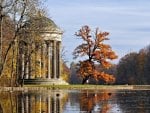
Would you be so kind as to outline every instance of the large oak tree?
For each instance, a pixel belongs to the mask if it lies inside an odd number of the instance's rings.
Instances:
[[[93,36],[91,29],[90,30],[89,26],[83,26],[76,34],[77,37],[81,37],[81,38],[83,41],[83,43],[75,48],[74,53],[73,51],[74,58],[86,57],[85,58],[85,60],[81,61],[79,61],[77,73],[79,74],[82,79],[82,84],[86,83],[90,78],[93,78],[97,80],[101,79],[108,83],[110,82],[114,82],[115,80],[115,78],[111,75],[108,74],[103,71],[98,71],[96,67],[97,67],[97,65],[101,66],[104,68],[109,68],[111,67],[111,63],[110,61],[117,58],[117,56],[113,50],[111,49],[110,45],[104,43],[105,40],[109,40],[107,36],[110,34],[107,32],[100,32],[98,28],[96,30]]]

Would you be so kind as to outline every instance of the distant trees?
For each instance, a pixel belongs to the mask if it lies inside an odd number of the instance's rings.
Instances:
[[[81,84],[82,81],[80,77],[78,76],[77,75],[77,63],[73,62],[70,64],[70,72],[69,83],[72,84]]]
[[[122,58],[120,60],[119,64],[117,66],[116,79],[116,83],[119,84],[140,84],[138,85],[150,84],[150,75],[149,77],[150,73],[150,46],[149,46],[145,48],[140,50],[139,53],[137,53],[133,52],[126,55]]]
[[[62,60],[61,65],[61,75],[62,79],[68,82],[69,82],[70,70],[65,62]]]
[[[150,85],[150,44],[146,49],[145,53],[146,51],[146,53],[144,67],[144,74],[148,85],[149,83]]]
[[[62,47],[61,50],[61,75],[62,79],[68,82],[69,82],[70,78],[70,70],[68,66],[67,65],[68,60],[67,60],[66,56],[66,52],[67,52],[65,49],[65,47]]]
[[[80,76],[82,79],[82,84],[86,83],[90,78],[93,78],[97,80],[101,79],[108,83],[109,82],[114,82],[115,80],[115,78],[111,75],[107,74],[103,71],[98,71],[95,66],[95,64],[98,65],[102,66],[103,68],[107,68],[111,67],[110,59],[111,60],[115,59],[118,57],[108,44],[106,44],[102,43],[106,40],[110,40],[106,37],[110,34],[107,32],[100,32],[98,28],[96,30],[93,36],[92,35],[91,28],[90,30],[89,26],[83,26],[76,34],[76,36],[81,37],[81,38],[83,41],[83,43],[75,48],[74,53],[73,51],[74,58],[82,57],[84,56],[86,60],[80,61],[77,67],[78,67],[77,72]]]
[[[118,84],[130,84],[128,83],[132,84],[135,84],[134,77],[135,76],[137,75],[136,71],[137,67],[137,59],[136,61],[137,57],[137,53],[131,53],[126,55],[122,58],[121,59],[117,67],[117,73],[116,82],[118,82]]]

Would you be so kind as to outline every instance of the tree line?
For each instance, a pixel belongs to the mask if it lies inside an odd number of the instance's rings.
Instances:
[[[119,60],[118,64],[114,64],[113,66],[108,69],[106,69],[101,66],[96,66],[98,70],[102,71],[102,70],[107,73],[113,75],[115,77],[115,81],[114,84],[121,85],[149,85],[150,83],[150,45],[142,49],[138,52],[133,52],[129,53],[124,56]],[[82,78],[81,77],[77,75],[77,63],[73,62],[72,62],[70,66],[71,71],[70,78],[70,83],[75,84],[81,84],[82,80]],[[101,80],[96,81],[92,79],[91,78],[89,84],[108,84],[105,81]]]
[[[116,84],[132,84],[145,85],[150,84],[150,45],[142,49],[138,52],[132,52],[126,55],[122,58],[120,59],[119,63],[116,68],[117,72],[116,70]]]

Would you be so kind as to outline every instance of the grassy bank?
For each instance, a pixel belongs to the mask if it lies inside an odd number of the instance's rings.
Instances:
[[[23,87],[0,87],[0,91],[11,91],[9,90],[17,91],[32,90],[55,90],[59,89],[74,90],[74,89],[77,90],[83,90],[87,89],[92,90],[98,90],[105,89],[112,90],[110,89],[116,90],[114,89],[119,90],[150,90],[150,85],[26,85]]]
[[[85,89],[131,89],[134,87],[130,86],[124,86],[118,85],[120,86],[106,85],[58,85],[54,86],[49,86],[46,88],[53,89],[76,89],[80,90]]]

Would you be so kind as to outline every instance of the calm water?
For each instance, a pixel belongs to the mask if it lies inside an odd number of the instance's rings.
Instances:
[[[150,90],[140,90],[142,91],[134,90],[100,90],[96,91],[92,90],[50,90],[48,91],[42,91],[22,92],[0,92],[0,113],[150,113]]]

